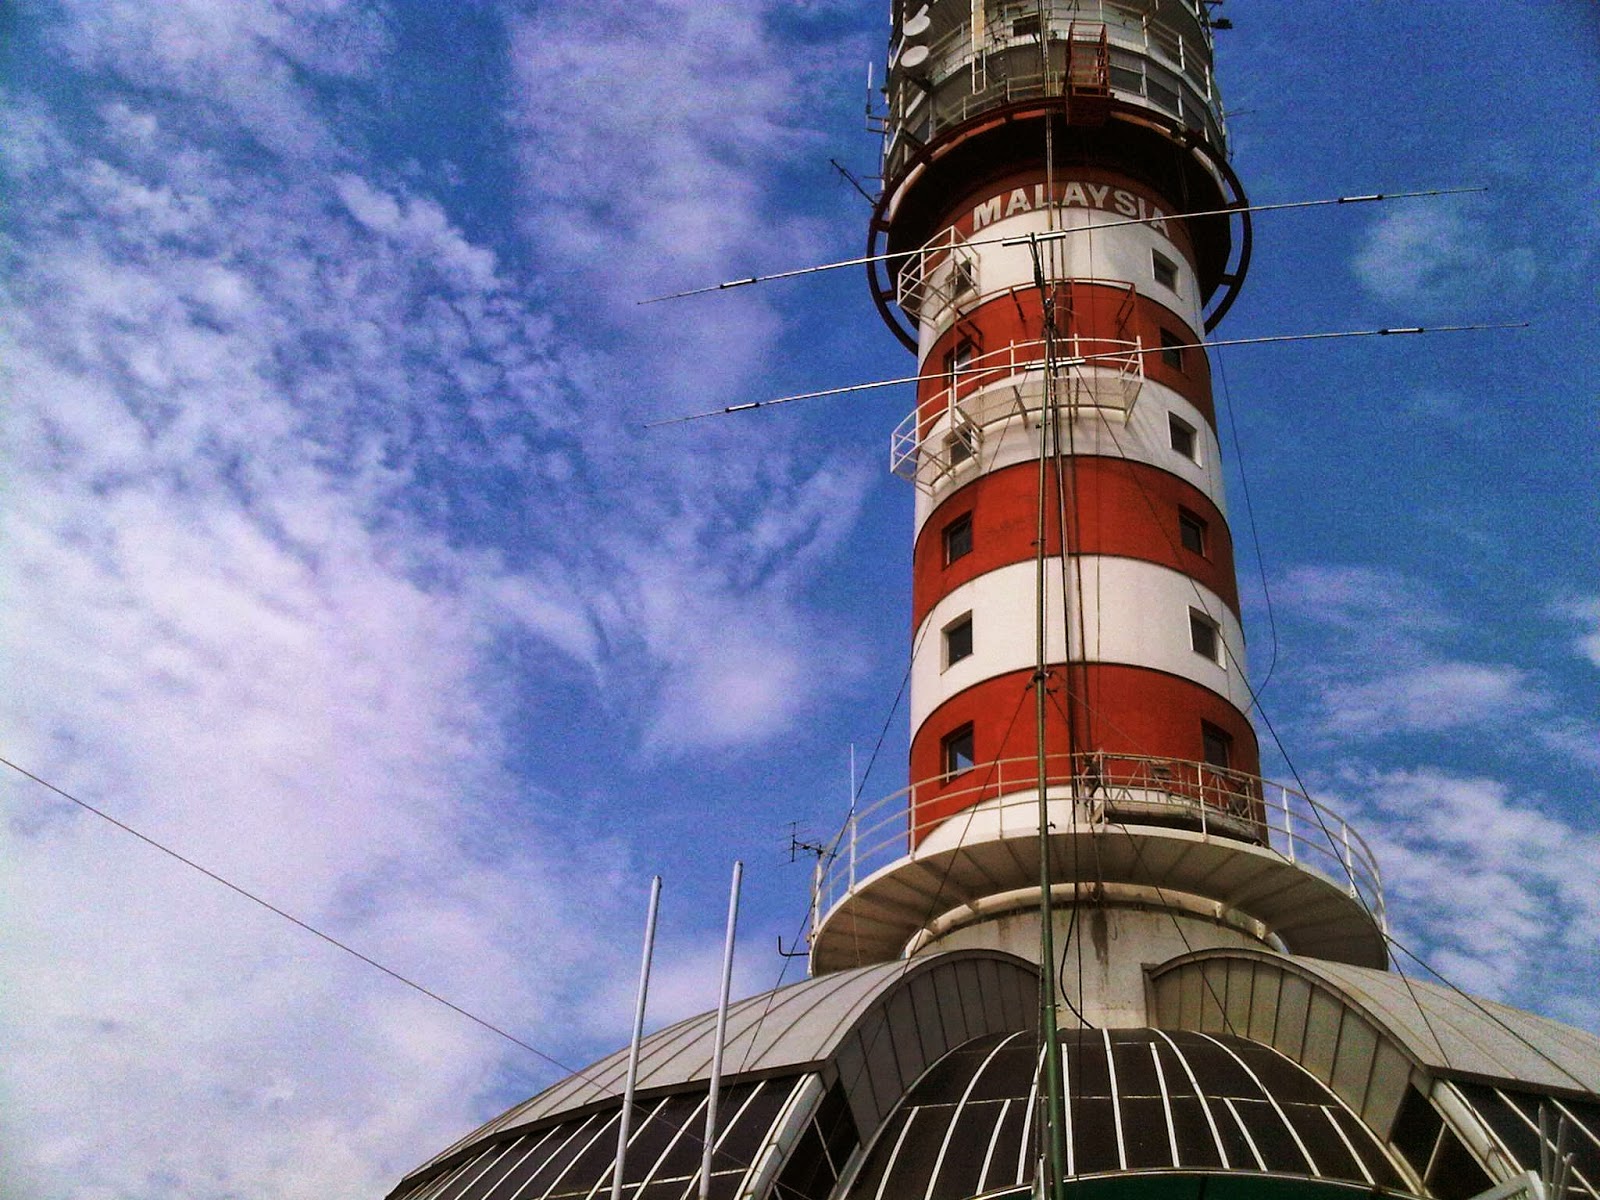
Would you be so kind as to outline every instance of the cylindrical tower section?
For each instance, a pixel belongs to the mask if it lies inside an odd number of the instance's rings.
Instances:
[[[1202,5],[1184,0],[1109,3],[939,0],[898,10],[886,92],[885,191],[873,222],[874,248],[903,254],[874,280],[881,308],[919,358],[917,405],[895,433],[891,461],[917,488],[911,700],[914,846],[957,813],[1033,785],[1035,652],[1042,449],[1048,713],[1044,737],[1052,781],[1072,781],[1079,795],[1159,788],[1231,814],[1237,836],[1253,836],[1259,751],[1249,722],[1244,644],[1206,353],[1195,345],[1232,299],[1248,256],[1248,227],[1236,213],[1244,198],[1225,161],[1221,106],[1210,77],[1211,40]],[[1041,415],[1057,413],[1053,436],[1041,447]]]

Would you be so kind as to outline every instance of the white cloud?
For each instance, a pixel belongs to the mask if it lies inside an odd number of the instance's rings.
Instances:
[[[1552,675],[1503,662],[1474,660],[1463,649],[1476,650],[1484,640],[1480,627],[1456,618],[1436,596],[1399,572],[1360,567],[1319,565],[1294,568],[1275,589],[1281,611],[1307,629],[1311,650],[1298,674],[1314,690],[1305,727],[1308,738],[1319,744],[1339,739],[1394,740],[1404,735],[1437,734],[1479,738],[1489,732],[1513,748],[1543,747],[1590,771],[1600,766],[1600,734],[1587,714],[1574,713]],[[1590,620],[1585,602],[1566,602],[1551,609],[1557,617]]]
[[[1338,786],[1344,803],[1354,803],[1358,826],[1377,851],[1398,939],[1465,990],[1600,1030],[1600,1005],[1587,984],[1600,975],[1600,885],[1592,866],[1600,857],[1600,836],[1557,815],[1535,795],[1518,795],[1500,781],[1425,768],[1406,771],[1347,771]],[[1402,957],[1407,972],[1418,969]]]
[[[1492,227],[1488,216],[1439,202],[1403,202],[1389,207],[1372,222],[1351,266],[1362,285],[1383,301],[1416,305],[1428,310],[1438,307],[1454,308],[1485,295],[1501,297],[1526,291],[1537,278],[1539,266],[1532,249],[1508,243],[1507,230]]]
[[[1331,681],[1323,697],[1330,731],[1343,734],[1482,728],[1524,716],[1543,705],[1529,673],[1506,665],[1488,665],[1454,661],[1441,661],[1387,671],[1360,682]]]
[[[8,588],[1,715],[8,755],[407,974],[558,1054],[615,1035],[611,1019],[569,1020],[632,979],[632,956],[594,933],[612,923],[626,843],[553,841],[562,798],[507,770],[512,717],[495,706],[517,682],[496,655],[507,638],[528,638],[549,700],[595,705],[622,680],[640,733],[617,757],[747,744],[790,728],[841,674],[804,601],[804,587],[855,519],[866,477],[851,464],[730,452],[717,475],[616,430],[613,360],[572,342],[438,202],[344,153],[306,72],[322,80],[371,69],[385,36],[379,18],[334,5],[66,6],[54,35],[80,65],[130,83],[129,96],[62,117],[35,100],[8,106],[7,165],[39,200],[15,216],[0,342],[6,390]],[[0,954],[6,976],[5,1151],[11,1183],[30,1195],[375,1195],[493,1105],[509,1081],[530,1093],[548,1072],[487,1034],[39,790],[11,777],[0,788],[9,888]],[[716,146],[698,137],[661,151],[663,179],[635,214],[641,222],[738,181]],[[745,194],[732,241],[708,225],[705,262],[746,244],[764,200]],[[771,321],[757,313],[713,332],[756,362]],[[748,125],[728,132],[777,154],[791,135]],[[284,159],[238,165],[240,129]],[[602,141],[622,133],[604,107],[586,113]],[[709,59],[679,81],[699,87]],[[754,691],[750,663],[770,668]]]
[[[1564,618],[1580,626],[1581,632],[1574,642],[1574,647],[1579,654],[1596,667],[1600,667],[1600,598],[1587,597],[1567,600],[1554,606],[1553,613],[1559,618]]]

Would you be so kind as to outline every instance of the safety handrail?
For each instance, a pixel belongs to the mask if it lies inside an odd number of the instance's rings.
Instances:
[[[944,422],[953,436],[967,430],[977,433],[1014,415],[1038,412],[1042,397],[1030,404],[1023,400],[1020,385],[1030,374],[1041,374],[1050,362],[1045,339],[1031,339],[1011,343],[975,357],[947,372],[947,382],[910,412],[891,434],[890,471],[921,483],[920,466],[929,457],[929,438]],[[1069,411],[1085,407],[1113,409],[1128,417],[1145,379],[1142,340],[1072,334],[1054,339],[1056,379],[1068,386],[1058,398]],[[993,393],[993,385],[1008,382],[1018,386]],[[1082,284],[1122,281],[1075,280]]]
[[[1375,854],[1360,833],[1334,810],[1293,787],[1208,763],[1137,755],[1094,753],[1046,757],[1046,799],[1083,806],[1085,829],[1099,836],[1125,836],[1124,825],[1184,826],[1205,835],[1253,844],[1329,879],[1358,899],[1381,927],[1387,928],[1382,882]],[[974,807],[983,804],[986,817],[1021,830],[1037,827],[1037,760],[1033,756],[986,761],[959,773],[922,780],[854,811],[815,876],[814,912],[825,916],[879,870],[911,857],[936,834],[932,844],[942,850],[954,845],[948,834],[961,835]]]

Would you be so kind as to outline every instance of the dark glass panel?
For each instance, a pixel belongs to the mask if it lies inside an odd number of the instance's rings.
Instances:
[[[970,1043],[948,1054],[933,1066],[916,1085],[915,1098],[918,1105],[935,1104],[954,1104],[960,1101],[972,1079],[997,1039],[984,1038],[980,1047]]]
[[[720,1170],[733,1166],[746,1166],[752,1162],[766,1138],[774,1121],[795,1085],[793,1080],[768,1081],[745,1107],[725,1135],[720,1138],[714,1161],[714,1170]]]
[[[1158,1040],[1153,1043],[1156,1047],[1169,1096],[1195,1096],[1195,1089],[1175,1050],[1163,1040]]]
[[[1110,1075],[1104,1045],[1098,1032],[1090,1032],[1083,1036],[1068,1034],[1065,1046],[1068,1094],[1077,1097],[1111,1097]]]
[[[1364,1181],[1359,1165],[1334,1126],[1329,1122],[1324,1106],[1283,1102],[1285,1115],[1312,1157],[1318,1174],[1325,1177],[1355,1181]]]
[[[459,1200],[462,1196],[474,1197],[481,1194],[475,1186],[480,1176],[491,1170],[504,1166],[499,1160],[505,1147],[501,1145],[491,1145],[483,1148],[465,1164],[463,1169],[455,1173],[455,1177],[437,1192],[437,1200]]]
[[[606,1114],[592,1114],[587,1118],[562,1124],[558,1134],[547,1141],[538,1152],[513,1168],[501,1182],[498,1189],[509,1195],[523,1187],[523,1195],[540,1196],[577,1156],[592,1135],[615,1116],[614,1110]]]
[[[1268,1170],[1292,1174],[1309,1174],[1312,1170],[1283,1120],[1268,1101],[1241,1099],[1233,1100],[1233,1107],[1243,1123]]]
[[[689,1117],[694,1113],[703,1097],[697,1092],[669,1097],[660,1102],[645,1116],[636,1111],[634,1129],[630,1134],[624,1168],[624,1183],[641,1183],[650,1173]],[[700,1130],[692,1138],[680,1139],[699,1143]]]
[[[1323,1084],[1298,1065],[1270,1047],[1240,1039],[1229,1039],[1229,1045],[1255,1074],[1267,1092],[1281,1102],[1320,1104],[1327,1101],[1327,1089]]]
[[[1212,1099],[1208,1103],[1223,1147],[1231,1169],[1249,1171],[1259,1169],[1256,1159],[1242,1131],[1237,1119],[1222,1099]]]
[[[1539,1170],[1540,1157],[1538,1132],[1516,1110],[1520,1105],[1509,1104],[1491,1088],[1457,1083],[1457,1087],[1483,1120],[1492,1128],[1522,1167]],[[1537,1108],[1528,1118],[1537,1124]]]
[[[517,1139],[510,1147],[509,1151],[473,1182],[469,1195],[480,1200],[488,1200],[499,1190],[501,1195],[509,1195],[511,1191],[497,1189],[497,1185],[526,1158],[542,1156],[542,1152],[548,1153],[549,1142],[542,1133]]]
[[[859,1143],[859,1134],[843,1087],[837,1081],[826,1094],[815,1119],[835,1171],[842,1171],[848,1159]]]
[[[813,1119],[807,1126],[791,1151],[776,1183],[774,1195],[790,1200],[822,1200],[832,1188],[835,1178],[823,1148],[823,1140]]]
[[[1441,1200],[1467,1200],[1492,1187],[1494,1182],[1452,1130],[1446,1129],[1444,1133],[1427,1183],[1430,1191]]]
[[[954,1113],[952,1108],[940,1107],[928,1109],[918,1109],[896,1159],[890,1184],[885,1194],[890,1197],[919,1197],[925,1194],[938,1153]]]
[[[675,1126],[683,1131],[656,1168],[656,1174],[663,1178],[672,1178],[698,1172],[702,1160],[705,1135],[705,1092],[685,1093],[684,1098],[690,1102],[675,1118]],[[725,1090],[718,1097],[719,1123],[731,1115]],[[732,1166],[731,1162],[714,1162],[714,1166]],[[630,1163],[629,1176],[633,1174]]]
[[[635,1200],[679,1200],[692,1189],[697,1194],[697,1181],[692,1179],[658,1177],[642,1188],[632,1192]],[[716,1180],[713,1176],[713,1194],[715,1197],[715,1186]],[[529,1200],[525,1195],[516,1200]]]
[[[1421,1177],[1426,1173],[1443,1120],[1424,1095],[1413,1086],[1408,1086],[1397,1115],[1389,1141]]]
[[[1112,1057],[1116,1069],[1117,1089],[1121,1096],[1159,1097],[1160,1090],[1147,1036],[1141,1036],[1136,1040],[1130,1040],[1127,1035],[1112,1032]]]
[[[890,1115],[877,1132],[870,1152],[850,1191],[853,1196],[870,1197],[876,1195],[894,1149],[907,1120],[913,1111],[902,1109]]]
[[[1222,1165],[1216,1144],[1200,1100],[1191,1094],[1187,1096],[1173,1096],[1170,1101],[1173,1125],[1179,1149],[1180,1166],[1187,1168],[1214,1168]]]
[[[1159,1098],[1129,1097],[1121,1101],[1124,1138],[1129,1168],[1167,1168],[1173,1166],[1165,1106]]]
[[[979,1078],[972,1094],[972,1099],[997,1099],[1025,1097],[1031,1087],[1038,1058],[1038,1051],[1028,1038],[1018,1038],[999,1051]]]
[[[1075,1173],[1082,1174],[1119,1169],[1116,1136],[1115,1121],[1110,1098],[1075,1097],[1068,1104],[1068,1121],[1072,1134]]]
[[[1370,1130],[1358,1119],[1341,1106],[1329,1105],[1327,1111],[1343,1131],[1379,1187],[1406,1191],[1407,1186],[1397,1169],[1377,1142]]]
[[[991,1155],[988,1170],[982,1182],[982,1191],[1023,1183],[1032,1177],[1030,1171],[1019,1172],[1018,1167],[1027,1108],[1026,1100],[1016,1100],[1005,1107]]]
[[[439,1193],[458,1193],[484,1166],[484,1157],[481,1153],[445,1171],[412,1191],[411,1195],[427,1195],[433,1188]]]
[[[586,1195],[601,1178],[608,1178],[616,1157],[618,1111],[612,1111],[602,1132],[580,1150],[565,1173],[561,1175],[551,1196]]]
[[[1260,1090],[1236,1060],[1219,1045],[1197,1035],[1173,1035],[1205,1093],[1212,1096],[1258,1096]]]
[[[974,1195],[981,1190],[981,1169],[1003,1107],[1003,1102],[987,1101],[966,1104],[960,1111],[953,1128],[936,1183],[934,1194],[936,1198],[949,1197],[953,1200]]]

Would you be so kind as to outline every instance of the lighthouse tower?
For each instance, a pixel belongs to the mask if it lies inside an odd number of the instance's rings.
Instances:
[[[935,949],[986,946],[1038,958],[1041,865],[1052,892],[1068,1003],[1093,1024],[1144,1023],[1143,964],[1202,947],[1273,947],[1373,967],[1385,963],[1378,873],[1357,833],[1295,792],[1261,780],[1208,360],[1200,341],[1232,302],[1246,268],[1251,234],[1241,189],[1228,165],[1205,7],[1169,0],[1098,5],[906,0],[898,6],[886,93],[884,189],[873,218],[875,300],[920,364],[916,405],[892,436],[891,466],[914,486],[910,790],[855,816],[849,850],[825,879],[812,963],[819,972]]]
[[[1389,970],[1378,867],[1356,829],[1300,792],[1261,777],[1204,335],[1232,304],[1250,256],[1249,213],[1227,160],[1206,0],[894,0],[881,196],[872,219],[873,297],[919,364],[917,394],[891,441],[891,466],[914,487],[910,786],[853,811],[812,886],[811,978],[669,1026],[518,1103],[407,1174],[389,1200],[860,1200],[1204,1199],[1600,1200],[1600,1038]]]

